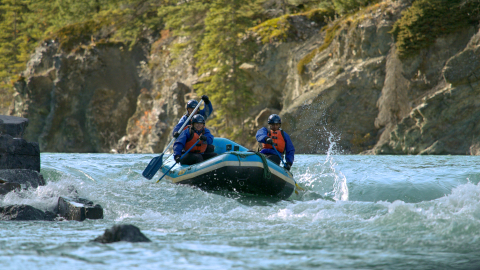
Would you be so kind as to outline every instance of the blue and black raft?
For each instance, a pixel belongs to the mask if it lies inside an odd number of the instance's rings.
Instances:
[[[172,155],[165,161],[160,169],[170,181],[176,184],[182,184],[194,186],[207,191],[214,191],[225,190],[256,195],[269,196],[276,197],[280,199],[287,199],[295,191],[296,183],[292,175],[289,171],[282,167],[265,158],[263,154],[249,151],[248,149],[232,141],[224,138],[214,138],[213,145],[218,156],[194,165],[182,165],[178,164],[174,167],[175,162]]]

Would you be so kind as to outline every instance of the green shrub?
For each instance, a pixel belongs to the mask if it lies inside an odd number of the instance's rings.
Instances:
[[[380,2],[380,0],[333,0],[329,1],[326,1],[319,5],[325,7],[329,7],[333,9],[337,14],[341,15],[350,14],[358,10],[363,7],[369,6],[371,4]]]
[[[326,28],[326,32],[323,44],[319,47],[313,50],[300,60],[298,64],[297,63],[297,68],[298,74],[303,74],[306,65],[311,62],[312,59],[319,53],[323,51],[330,46],[336,34],[336,33],[340,27],[340,21],[337,21],[332,27],[328,27]]]
[[[418,51],[433,44],[438,37],[451,33],[465,27],[473,23],[477,20],[480,1],[476,0],[467,1],[461,0],[416,0],[410,8],[403,12],[402,17],[395,23],[391,32],[395,38],[398,56],[402,58],[407,58],[416,55]]]
[[[298,16],[302,16],[312,21],[319,23],[324,23],[326,19],[333,18],[334,14],[333,10],[329,9],[319,8],[320,9],[315,9],[302,13],[285,15],[280,17],[268,20],[254,27],[250,28],[250,30],[258,34],[261,38],[263,45],[271,41],[285,42],[296,37],[296,33],[294,32],[290,21],[292,17]]]

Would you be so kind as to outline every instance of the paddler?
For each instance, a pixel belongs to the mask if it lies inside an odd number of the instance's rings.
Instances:
[[[179,130],[195,108],[197,107],[198,103],[197,101],[192,99],[193,100],[188,101],[186,105],[186,112],[179,121],[177,125],[174,128],[172,132],[172,136],[177,139],[180,134],[181,130],[180,132]],[[204,101],[205,105],[203,110],[197,110],[196,114],[202,115],[203,116],[205,120],[210,116],[213,111],[213,108],[210,100],[209,100],[208,96],[204,95],[200,98]],[[191,126],[192,119],[190,119],[190,123],[186,124]]]
[[[184,165],[193,165],[218,155],[214,151],[214,146],[212,145],[214,137],[209,130],[205,126],[205,119],[201,114],[197,114],[192,117],[192,126],[187,126],[184,132],[181,133],[174,144],[173,148],[175,161]],[[196,145],[181,159],[181,155],[191,148],[195,143]]]
[[[277,150],[282,156],[282,160],[285,154],[285,169],[290,170],[292,165],[294,161],[294,157],[295,149],[290,138],[288,134],[281,129],[281,120],[280,116],[276,114],[269,115],[269,117],[267,122],[269,126],[269,129],[263,127],[257,131],[256,136],[257,141],[262,144],[262,148],[260,153],[264,154],[267,158],[274,162],[278,165],[280,165],[281,157],[277,154]]]

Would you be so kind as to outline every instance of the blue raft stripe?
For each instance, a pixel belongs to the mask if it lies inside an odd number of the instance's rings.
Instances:
[[[223,167],[229,166],[234,167],[256,167],[263,168],[263,163],[256,161],[251,162],[247,161],[242,161],[240,166],[238,161],[223,161],[217,162],[209,166],[200,166],[203,168],[198,168],[200,167],[195,165],[189,166],[182,166],[175,169],[171,171],[173,173],[167,174],[166,178],[170,180],[174,183],[178,183],[187,179],[195,177]],[[282,173],[274,169],[270,168],[271,173],[288,183],[295,185],[295,182],[292,177],[287,176],[286,173]]]

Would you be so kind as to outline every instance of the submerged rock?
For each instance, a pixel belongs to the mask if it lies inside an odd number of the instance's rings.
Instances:
[[[104,234],[98,237],[93,240],[94,242],[105,243],[110,243],[122,241],[131,242],[151,242],[151,240],[146,237],[143,233],[141,233],[140,229],[133,225],[115,225],[110,229],[106,229]]]
[[[23,221],[36,220],[40,220],[53,221],[56,217],[55,213],[48,211],[45,212],[43,211],[28,205],[11,205],[7,206],[0,207],[0,220],[19,220]]]
[[[100,205],[96,204],[89,200],[82,198],[78,198],[72,199],[63,197],[59,197],[58,204],[58,214],[68,220],[82,221],[86,219],[103,219],[103,209]]]
[[[19,190],[21,189],[21,185],[17,183],[10,183],[0,178],[0,195],[4,195],[10,192],[11,191],[15,190]]]

